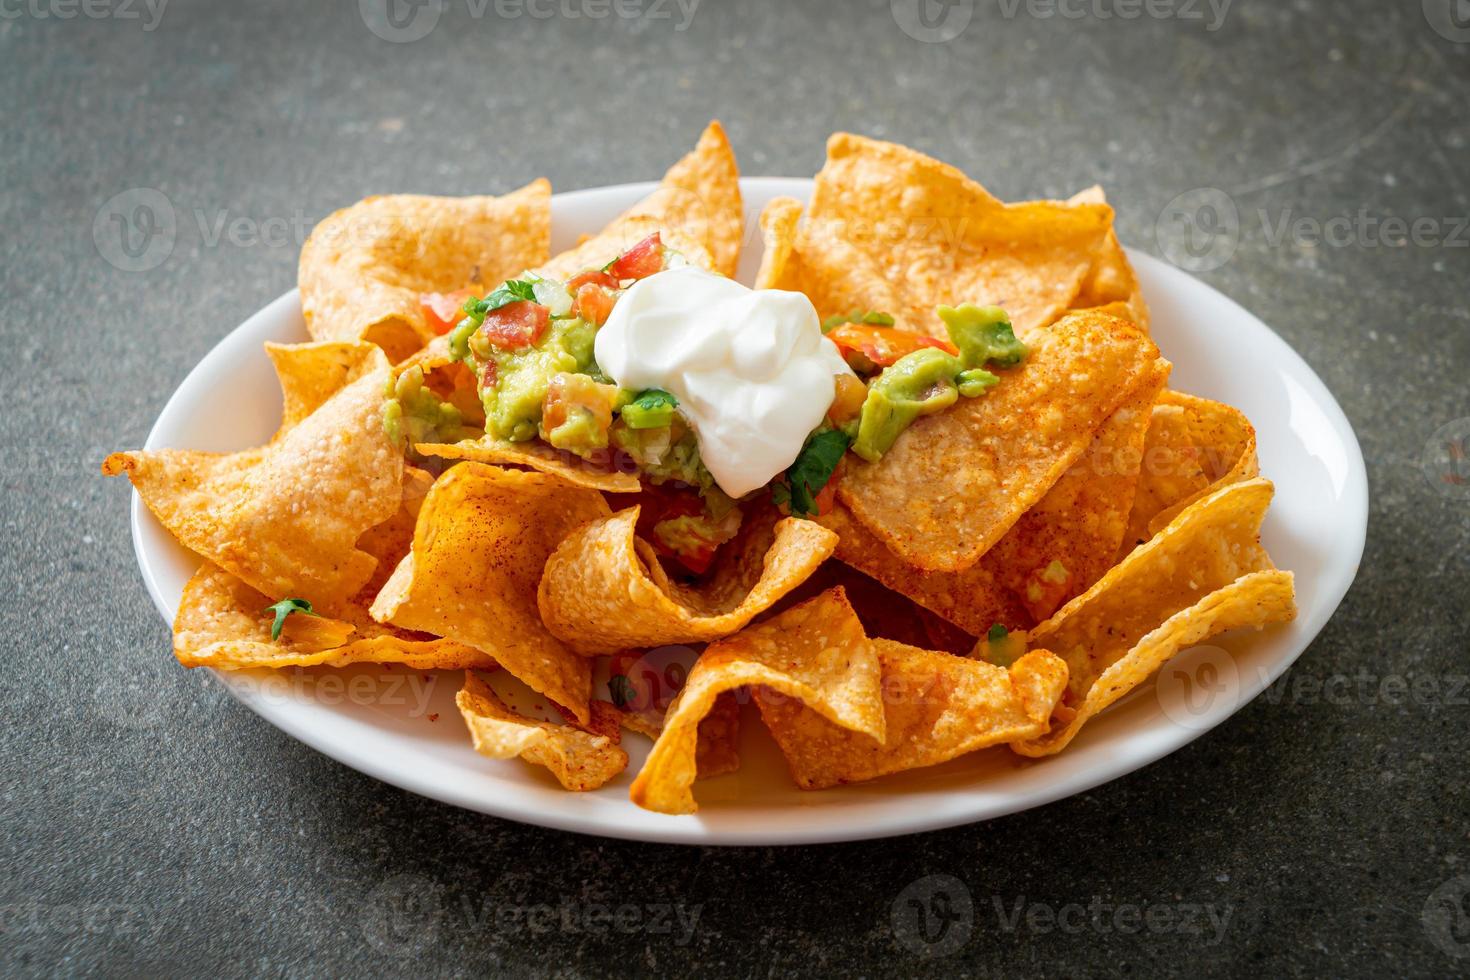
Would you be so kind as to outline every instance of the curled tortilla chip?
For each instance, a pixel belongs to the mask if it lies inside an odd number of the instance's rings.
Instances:
[[[523,467],[554,477],[573,486],[613,493],[637,493],[641,483],[636,473],[612,468],[617,462],[612,450],[602,451],[598,457],[588,459],[535,440],[524,442],[510,442],[487,434],[481,439],[450,444],[434,443],[417,443],[414,449],[423,455],[491,464]]]
[[[519,757],[526,762],[546,767],[566,789],[577,792],[595,790],[623,771],[627,767],[628,756],[618,743],[615,726],[612,735],[585,731],[579,728],[532,719],[513,712],[473,671],[466,671],[465,687],[456,695],[456,703],[470,732],[475,751],[490,758],[507,759]]]
[[[813,195],[790,251],[774,255],[762,285],[807,292],[823,317],[864,309],[893,314],[896,326],[930,335],[941,331],[934,307],[966,301],[1005,307],[1019,336],[1050,323],[1075,304],[1112,232],[1113,211],[1103,202],[1038,201],[1004,204],[957,169],[902,146],[839,132],[828,140],[826,164],[816,178]],[[769,231],[790,225],[789,204],[772,214]]]
[[[468,287],[490,289],[507,279],[546,260],[550,239],[550,184],[544,178],[503,196],[439,197],[403,194],[371,197],[327,217],[314,228],[301,253],[298,273],[303,311],[310,334],[317,340],[364,340],[379,345],[394,363],[418,350],[434,336],[423,315],[420,296],[426,292],[449,292]]]
[[[665,726],[631,788],[630,799],[639,806],[661,813],[686,814],[698,811],[691,789],[699,769],[697,757],[701,721],[713,710],[720,695],[743,687],[760,685],[796,699],[836,725],[882,741],[884,730],[878,654],[839,587],[711,646],[699,658],[667,714]]]
[[[1092,257],[1092,264],[1078,294],[1070,305],[1074,309],[1094,309],[1128,320],[1145,332],[1149,330],[1150,314],[1135,273],[1117,237],[1115,230],[1111,229]],[[1095,185],[1069,198],[1070,204],[1107,204],[1105,194],[1100,186]]]
[[[1255,477],[1259,473],[1255,429],[1239,410],[1215,401],[1173,391],[1165,391],[1154,409],[1141,466],[1141,477],[1124,546],[1130,548],[1165,527],[1186,507],[1220,488]]]
[[[711,121],[693,150],[670,168],[655,191],[615,219],[597,235],[560,254],[536,270],[543,277],[562,280],[589,269],[597,269],[655,231],[661,232],[664,245],[681,252],[690,263],[731,277],[735,275],[743,229],[743,214],[737,165],[724,130],[717,121]]]
[[[882,741],[836,725],[798,701],[760,689],[755,696],[764,721],[786,757],[795,782],[803,789],[820,789],[934,765],[987,747],[1033,737],[1046,731],[1053,708],[1067,684],[1067,667],[1061,659],[1044,650],[1029,651],[1008,669],[980,661],[883,640],[874,640],[882,667],[882,698],[887,739]]]
[[[225,670],[320,666],[341,667],[357,663],[399,663],[418,670],[437,669],[492,668],[496,665],[489,655],[454,641],[395,629],[374,623],[360,607],[353,612],[339,613],[337,618],[296,614],[286,618],[279,640],[270,639],[273,615],[265,609],[272,601],[224,570],[206,562],[185,587],[174,623],[173,649],[178,661],[186,667],[209,667]]]
[[[1277,571],[1259,542],[1259,528],[1274,491],[1271,484],[1261,478],[1227,486],[1190,506],[1156,536],[1130,553],[1102,579],[1029,634],[1029,643],[1054,651],[1067,662],[1070,674],[1065,702],[1076,715],[1038,738],[1018,743],[1015,750],[1027,756],[1049,755],[1064,749],[1086,721],[1141,683],[1182,648],[1227,629],[1289,620],[1295,613],[1291,574]]]
[[[850,464],[837,490],[838,499],[850,509],[854,518],[910,564],[930,571],[962,571],[969,568],[1054,486],[1090,445],[1100,425],[1142,384],[1152,384],[1158,347],[1123,320],[1081,312],[1031,334],[1029,357],[1019,366],[1004,372],[999,384],[979,398],[964,398],[948,410],[919,419],[903,432],[879,462]]]
[[[298,344],[265,343],[264,348],[276,372],[283,394],[282,422],[272,441],[277,441],[324,404],[329,398],[364,374],[377,370],[382,362],[377,348],[368,343],[328,341]]]
[[[225,454],[183,450],[116,452],[103,461],[102,472],[110,476],[126,473],[148,508],[181,543],[273,599],[300,597],[328,610],[352,597],[372,577],[377,561],[355,545],[361,533],[391,517],[400,504],[403,460],[383,430],[382,409],[389,367],[380,352],[367,357],[372,366],[322,403],[320,407],[265,447]]]
[[[590,716],[591,661],[574,653],[544,627],[537,612],[536,589],[545,562],[565,536],[579,525],[605,516],[609,509],[599,493],[574,487],[548,476],[463,462],[445,472],[432,487],[419,513],[410,554],[402,560],[372,604],[371,614],[377,621],[446,637],[491,654],[500,665],[538,692],[567,708],[584,724]]]
[[[836,535],[812,522],[790,517],[776,522],[748,516],[735,540],[725,546],[722,565],[706,584],[690,587],[671,581],[648,545],[634,536],[640,508],[636,506],[580,528],[568,535],[545,565],[537,596],[542,619],[551,632],[582,653],[610,653],[625,649],[714,640],[734,633],[806,579],[834,550]]]

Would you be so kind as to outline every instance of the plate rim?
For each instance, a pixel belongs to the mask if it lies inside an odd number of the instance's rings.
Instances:
[[[995,808],[978,801],[958,809],[865,823],[860,818],[851,825],[818,819],[799,827],[709,828],[695,815],[676,817],[640,812],[640,823],[608,825],[588,810],[533,810],[531,801],[516,802],[516,794],[489,799],[416,775],[416,771],[386,762],[370,751],[353,752],[351,744],[316,731],[309,717],[294,714],[289,704],[274,705],[254,700],[243,685],[231,682],[229,672],[209,671],[235,699],[287,735],[343,765],[402,790],[469,810],[529,825],[605,838],[704,846],[788,846],[884,839],[945,829],[1015,814],[1096,788],[1172,754],[1229,719],[1284,674],[1316,640],[1341,605],[1362,564],[1370,503],[1366,469],[1359,441],[1345,412],[1317,373],[1270,325],[1206,282],[1145,252],[1124,248],[1136,268],[1204,290],[1258,324],[1275,348],[1272,355],[1293,363],[1292,375],[1305,382],[1312,400],[1323,412],[1348,454],[1347,476],[1342,495],[1344,506],[1355,505],[1348,547],[1353,562],[1326,586],[1320,619],[1294,653],[1271,660],[1268,668],[1243,684],[1238,698],[1208,723],[1192,728],[1176,725],[1154,732],[1150,746],[1117,764],[1045,785],[1029,793],[1020,804]],[[149,431],[143,448],[156,449],[165,425],[179,406],[193,402],[208,379],[201,368],[222,349],[243,344],[259,321],[279,319],[283,309],[299,308],[299,289],[293,288],[260,308],[218,340],[189,371],[164,404]],[[134,554],[154,608],[171,630],[173,611],[146,550],[144,522],[152,519],[136,490],[131,490],[130,525]],[[640,181],[559,192],[553,198],[565,205],[598,197],[641,194],[657,186],[656,181]],[[811,193],[812,178],[740,177],[741,187],[802,196]],[[747,237],[755,222],[747,222]]]

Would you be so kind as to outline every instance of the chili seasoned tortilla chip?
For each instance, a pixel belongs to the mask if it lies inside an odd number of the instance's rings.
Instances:
[[[1259,473],[1255,429],[1239,410],[1215,401],[1173,391],[1165,391],[1155,408],[1146,445],[1138,494],[1130,521],[1130,544],[1137,543],[1168,525],[1184,508],[1221,487],[1255,477]]]
[[[456,695],[456,703],[470,732],[475,751],[492,759],[517,758],[547,768],[567,790],[582,792],[598,788],[624,770],[629,759],[616,737],[529,718],[512,711],[473,671],[466,671],[465,687]]]
[[[452,640],[385,627],[372,621],[361,606],[342,611],[336,618],[298,614],[287,617],[278,641],[269,637],[273,616],[267,609],[272,600],[217,567],[206,562],[185,587],[174,623],[173,653],[185,667],[211,667],[224,670],[320,666],[341,667],[357,663],[400,663],[419,670],[434,669],[494,668],[495,662],[488,654]]]
[[[635,506],[586,525],[569,534],[546,563],[537,596],[543,622],[551,632],[582,653],[612,653],[623,649],[708,641],[733,634],[809,576],[833,551],[837,535],[811,522],[793,518],[775,521],[775,515],[748,515],[735,539],[722,549],[720,568],[702,586],[685,586],[670,580],[649,545],[635,536],[640,507]]]
[[[382,409],[389,368],[380,352],[369,356],[373,365],[320,405],[314,412],[266,446],[235,453],[164,450],[114,453],[103,462],[102,472],[109,477],[126,473],[148,508],[181,543],[273,599],[300,596],[327,610],[349,599],[370,579],[377,562],[355,545],[361,533],[391,517],[400,504],[403,460],[383,430]]]
[[[897,327],[933,335],[941,330],[934,307],[964,301],[1005,307],[1019,336],[1054,321],[1074,304],[1112,232],[1113,211],[1105,204],[1037,201],[1005,205],[957,169],[905,147],[840,132],[829,139],[826,164],[816,178],[812,199],[784,265],[768,269],[763,286],[807,291],[823,317],[859,310],[878,310],[893,315]],[[774,228],[789,220],[789,204],[770,219]]]
[[[639,241],[658,230],[665,245],[682,253],[691,263],[731,277],[735,275],[743,229],[743,213],[737,165],[724,130],[717,121],[711,121],[693,150],[670,168],[657,190],[615,219],[597,235],[560,254],[535,270],[546,278],[565,280],[582,271],[600,268]]]
[[[1291,573],[1277,572],[1259,541],[1259,529],[1274,490],[1263,478],[1230,485],[1191,505],[1166,528],[1132,552],[1087,591],[1029,634],[1030,644],[1053,650],[1067,662],[1070,674],[1065,704],[1074,717],[1060,718],[1049,733],[1014,746],[1022,755],[1051,755],[1067,745],[1086,721],[1142,682],[1182,648],[1226,629],[1285,621],[1295,615]]]
[[[962,571],[969,568],[1043,496],[1090,445],[1099,426],[1142,384],[1151,384],[1158,348],[1146,337],[1124,321],[1087,312],[1074,314],[1031,335],[1029,357],[1019,366],[1004,372],[999,384],[979,398],[964,398],[948,410],[916,420],[876,464],[850,462],[836,495],[857,521],[911,565],[930,571]]]
[[[631,801],[645,809],[672,814],[686,814],[698,811],[691,789],[696,777],[700,722],[711,712],[721,694],[757,684],[797,700],[840,727],[856,730],[881,741],[884,735],[879,658],[840,587],[774,617],[708,647],[696,663],[666,717],[665,726],[630,790]]]
[[[736,693],[728,691],[717,697],[712,707],[699,724],[696,754],[696,779],[707,779],[737,771],[741,768],[737,745],[740,719],[740,703]]]
[[[882,692],[886,737],[884,741],[836,725],[797,701],[757,689],[756,698],[763,719],[785,756],[796,784],[803,789],[821,789],[934,765],[987,747],[1033,737],[1046,731],[1053,708],[1067,684],[1067,664],[1043,649],[1029,652],[1007,669],[979,661],[881,639],[873,641],[882,664]]]
[[[610,468],[614,462],[612,454],[607,452],[606,459],[588,459],[535,440],[520,443],[499,439],[488,434],[480,439],[450,444],[418,443],[414,448],[423,455],[493,464],[524,467],[556,478],[570,485],[613,493],[637,493],[641,482],[635,473]]]
[[[301,251],[298,274],[303,311],[311,337],[320,340],[365,340],[379,345],[394,363],[413,353],[435,336],[423,316],[420,296],[426,292],[451,292],[470,286],[488,291],[506,279],[547,260],[550,240],[550,184],[542,178],[504,196],[439,197],[403,194],[371,197],[327,217],[315,227]]]
[[[333,395],[364,374],[377,370],[381,364],[379,352],[375,345],[359,342],[328,341],[298,344],[265,343],[264,348],[273,365],[283,392],[282,422],[272,441],[277,441],[319,408]]]
[[[466,462],[447,470],[432,487],[420,510],[410,554],[402,560],[370,607],[375,620],[450,638],[490,654],[503,667],[533,689],[572,711],[584,724],[589,718],[591,661],[572,652],[543,626],[536,607],[536,587],[547,559],[570,530],[609,513],[600,493],[574,487],[548,476]]]
[[[1115,230],[1111,229],[1092,257],[1092,265],[1079,293],[1072,303],[1072,309],[1092,308],[1130,321],[1146,333],[1149,329],[1150,315],[1134,270],[1117,237]],[[1107,204],[1105,194],[1100,186],[1095,185],[1069,198],[1070,204]]]
[[[1139,475],[1139,466],[1153,407],[1170,373],[1171,365],[1162,358],[1153,362],[1146,374],[1096,432],[1089,447],[1035,505],[1027,511],[978,563],[992,569],[996,580],[1012,589],[1035,623],[1045,620],[1063,604],[1098,580],[1113,564],[1126,532]]]

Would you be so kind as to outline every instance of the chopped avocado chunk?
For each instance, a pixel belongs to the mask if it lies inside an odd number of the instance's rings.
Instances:
[[[1015,335],[1007,314],[1000,307],[992,306],[981,307],[967,303],[957,307],[939,306],[936,311],[947,328],[951,340],[958,349],[965,368],[981,368],[989,362],[1003,368],[1015,366],[1026,356],[1027,348]]]
[[[495,384],[482,390],[487,431],[510,441],[527,441],[537,436],[544,402],[552,377],[560,373],[588,374],[594,369],[593,350],[596,328],[580,318],[552,321],[544,336],[532,347],[510,352],[492,350],[492,359],[495,366]]]
[[[956,381],[960,394],[965,397],[976,397],[984,393],[984,391],[998,384],[1000,380],[998,376],[982,368],[971,368],[961,372],[956,377]]]
[[[621,417],[627,426],[634,429],[648,429],[669,426],[674,417],[677,400],[673,395],[660,389],[646,389],[621,408]]]
[[[848,323],[889,327],[893,326],[895,321],[891,315],[883,312],[854,310],[847,314],[829,317],[823,320],[820,325],[822,333],[826,334],[837,327]]]
[[[918,417],[935,413],[955,403],[961,395],[954,379],[964,369],[959,359],[937,348],[925,348],[906,355],[887,368],[869,384],[869,391],[861,411],[857,437],[852,446],[853,451],[868,462],[877,462],[904,430]]]
[[[426,385],[422,367],[415,365],[402,372],[396,379],[390,380],[387,400],[383,412],[384,428],[390,439],[398,446],[430,442],[457,441],[466,436],[462,414],[458,408],[442,400]]]

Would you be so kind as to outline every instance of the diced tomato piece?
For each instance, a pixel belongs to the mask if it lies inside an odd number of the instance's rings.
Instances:
[[[429,328],[436,334],[448,333],[463,318],[464,314],[461,308],[468,299],[477,295],[474,290],[468,288],[448,293],[422,293],[420,299],[425,320]]]
[[[552,376],[543,403],[542,429],[548,434],[566,423],[575,411],[583,410],[590,414],[594,426],[601,435],[601,444],[606,446],[606,434],[612,422],[612,414],[618,390],[614,385],[601,384],[586,375],[560,372]]]
[[[663,270],[664,264],[663,248],[659,231],[655,232],[623,253],[608,269],[609,274],[621,281],[627,279],[641,279]]]
[[[523,300],[510,303],[488,313],[480,330],[487,340],[502,350],[513,351],[534,345],[544,334],[549,324],[549,311],[546,306]]]
[[[619,288],[621,282],[609,273],[598,270],[590,270],[579,274],[567,281],[566,286],[569,292],[575,294],[582,285],[592,284],[615,290]]]
[[[574,293],[573,311],[585,320],[599,327],[606,322],[616,301],[616,293],[601,285],[589,282],[580,286]]]
[[[835,499],[835,492],[839,476],[837,471],[831,477],[814,499],[817,510],[816,516],[825,516],[833,510]]]
[[[498,374],[496,362],[491,360],[484,363],[480,385],[481,389],[489,389],[494,387],[498,379]]]
[[[940,349],[952,354],[958,354],[958,349],[952,344],[941,339],[888,327],[848,323],[835,328],[826,335],[840,350],[861,353],[876,365],[883,367],[889,366],[905,355],[917,350],[931,347]]]
[[[834,399],[827,413],[828,419],[835,425],[840,426],[852,419],[859,417],[868,392],[867,386],[854,375],[849,374],[836,375],[834,382]]]
[[[676,560],[691,572],[697,575],[702,574],[711,566],[719,546],[705,541],[695,551],[684,551],[676,552],[666,547],[655,538],[654,543],[655,550]]]

